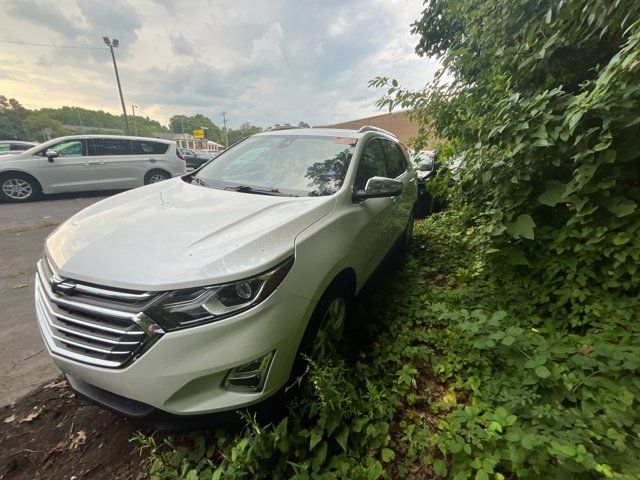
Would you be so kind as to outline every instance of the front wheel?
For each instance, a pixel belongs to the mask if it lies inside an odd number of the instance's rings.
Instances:
[[[37,181],[30,176],[16,172],[17,173],[8,173],[0,176],[0,198],[6,202],[19,203],[32,201],[38,199],[41,194],[41,188]]]
[[[330,357],[338,350],[351,309],[353,301],[353,296],[348,287],[342,282],[336,282],[327,289],[317,304],[311,317],[299,349],[297,363],[298,368],[294,370],[294,374],[300,373],[300,367],[304,362],[304,357],[309,357],[315,361],[322,360]]]
[[[401,237],[399,241],[398,250],[398,256],[399,260],[403,262],[406,258],[412,241],[413,235],[413,231],[415,220],[415,214],[413,210],[412,210],[406,226]]]
[[[148,172],[145,176],[144,182],[146,186],[147,185],[160,182],[171,178],[171,175],[167,172],[163,170],[156,169]]]

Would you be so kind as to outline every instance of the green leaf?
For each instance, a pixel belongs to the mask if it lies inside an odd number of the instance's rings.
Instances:
[[[605,207],[609,211],[618,217],[623,217],[628,215],[634,212],[637,206],[635,202],[625,198],[620,197],[608,201],[604,203]]]
[[[542,204],[547,205],[552,207],[561,202],[565,191],[566,185],[556,180],[552,180],[546,184],[546,188],[545,192],[538,197],[538,201]]]
[[[187,474],[185,478],[185,480],[198,480],[198,474],[196,470],[195,469],[191,469]]]
[[[508,225],[507,229],[511,235],[516,238],[520,238],[520,237],[532,240],[534,239],[534,233],[535,223],[530,215],[519,215],[516,221]]]
[[[489,478],[488,474],[485,470],[481,469],[477,471],[475,476],[475,480],[488,480]]]
[[[522,249],[515,247],[513,247],[508,250],[506,260],[511,265],[530,265]]]
[[[550,372],[547,367],[544,366],[544,365],[540,365],[535,368],[535,372],[537,376],[543,379],[547,378],[550,376]]]
[[[336,440],[344,452],[348,451],[347,450],[347,443],[349,432],[349,428],[346,426],[341,430],[336,437]]]
[[[388,448],[383,448],[381,451],[381,457],[383,461],[383,462],[387,463],[394,459],[395,455],[394,451]]]
[[[310,437],[310,445],[308,449],[313,450],[316,445],[322,440],[322,436],[316,432],[312,431]]]

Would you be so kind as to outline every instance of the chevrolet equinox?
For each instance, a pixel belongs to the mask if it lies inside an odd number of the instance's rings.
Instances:
[[[143,417],[157,411],[188,415],[229,410],[261,402],[284,386],[302,349],[314,353],[326,332],[341,333],[351,301],[381,262],[394,249],[403,250],[411,239],[417,195],[416,176],[404,146],[391,134],[372,126],[357,131],[336,129],[274,129],[241,141],[195,172],[112,196],[77,213],[50,235],[36,270],[35,301],[38,324],[50,355],[77,392],[126,415]]]

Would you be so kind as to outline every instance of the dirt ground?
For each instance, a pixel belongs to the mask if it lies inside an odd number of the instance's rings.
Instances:
[[[147,434],[151,432],[121,416],[94,405],[78,397],[70,390],[66,381],[61,377],[35,389],[22,399],[0,409],[0,479],[95,480],[130,480],[147,478],[148,460],[139,454],[137,443],[131,440],[137,432],[142,431]]]
[[[21,397],[40,384],[54,378],[60,373],[49,359],[36,324],[33,302],[33,281],[36,263],[42,254],[45,239],[58,225],[83,208],[104,198],[104,192],[72,195],[71,194],[50,196],[41,201],[23,204],[0,203],[0,407]]]

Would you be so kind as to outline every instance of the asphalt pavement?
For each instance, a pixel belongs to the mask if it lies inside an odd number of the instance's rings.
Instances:
[[[0,382],[0,406],[13,402],[40,384],[57,376],[59,372],[49,358],[36,325],[33,297],[34,279],[36,263],[41,256],[45,239],[58,225],[77,212],[105,197],[105,192],[95,194],[61,195],[50,196],[41,201],[23,204],[12,204],[0,203]]]

